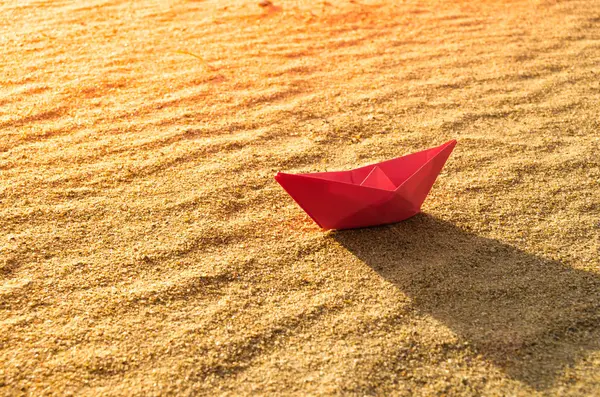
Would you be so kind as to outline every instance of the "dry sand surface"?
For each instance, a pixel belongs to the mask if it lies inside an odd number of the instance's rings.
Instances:
[[[258,1],[12,1],[0,2],[0,393],[4,395],[304,395],[600,395],[600,0],[456,0],[296,0],[259,8]],[[424,214],[391,226],[340,232],[322,232],[272,179],[276,171],[301,172],[349,169],[441,144],[451,138],[459,143],[423,207]]]

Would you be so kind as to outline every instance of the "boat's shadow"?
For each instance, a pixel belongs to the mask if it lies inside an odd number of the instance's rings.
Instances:
[[[548,387],[567,366],[575,363],[591,351],[600,349],[600,275],[578,270],[555,261],[528,253],[496,240],[481,237],[463,230],[447,222],[422,214],[399,224],[374,228],[334,232],[332,237],[408,296],[417,310],[429,314],[453,330],[459,338],[470,343],[476,351],[502,369],[505,373],[538,389]]]

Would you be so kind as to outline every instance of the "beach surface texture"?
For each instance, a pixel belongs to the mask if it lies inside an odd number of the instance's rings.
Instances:
[[[9,0],[0,3],[0,395],[121,396],[206,395],[507,396],[600,395],[600,0],[397,0],[183,1],[57,1]],[[344,231],[322,231],[274,180],[275,174],[347,170],[443,144],[453,138],[459,142],[418,215],[395,225]]]

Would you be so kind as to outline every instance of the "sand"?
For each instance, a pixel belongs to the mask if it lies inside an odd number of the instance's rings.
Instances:
[[[272,7],[259,7],[258,1],[7,1],[0,6],[0,395],[154,396],[159,395],[600,395],[600,2],[593,0],[487,0],[469,1],[315,0],[279,1]],[[459,142],[418,217],[385,227],[339,232],[322,232],[272,179],[276,171],[303,172],[350,169],[438,145],[451,138]]]

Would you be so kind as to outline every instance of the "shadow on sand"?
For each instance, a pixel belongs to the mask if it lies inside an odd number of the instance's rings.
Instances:
[[[587,352],[600,349],[600,275],[575,269],[560,263],[530,254],[493,239],[483,238],[464,231],[449,223],[426,215],[420,214],[402,223],[374,228],[334,232],[332,237],[411,298],[416,309],[429,314],[449,327],[463,340],[468,341],[477,351],[512,377],[540,390],[548,387],[565,368],[584,356]]]

